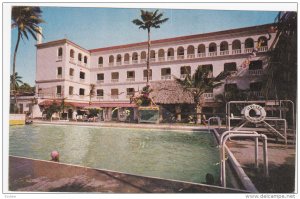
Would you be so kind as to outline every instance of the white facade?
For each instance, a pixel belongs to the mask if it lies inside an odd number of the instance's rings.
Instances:
[[[95,95],[91,99],[91,103],[129,103],[128,89],[141,90],[146,84],[146,79],[144,76],[144,70],[146,70],[146,62],[147,44],[146,42],[101,48],[97,49],[87,50],[66,39],[54,41],[37,45],[36,92],[44,99],[64,99],[69,102],[88,103],[90,100],[89,92],[91,83],[95,85]],[[160,81],[170,81],[177,77],[185,77],[181,72],[181,66],[190,66],[192,75],[199,65],[212,65],[213,72],[213,76],[216,76],[224,70],[224,64],[229,63],[236,63],[236,68],[239,73],[237,77],[230,80],[226,83],[236,83],[239,88],[244,89],[249,89],[252,82],[259,81],[266,64],[263,58],[273,41],[275,33],[268,34],[270,25],[259,26],[203,34],[186,36],[152,41],[150,57],[150,68],[152,72],[151,82]],[[257,47],[258,53],[249,60],[251,61],[262,60],[262,68],[240,70],[243,63],[246,59],[250,57],[260,38],[266,41],[263,45]],[[205,94],[206,100],[211,101],[217,93],[223,92],[224,85],[210,93]]]

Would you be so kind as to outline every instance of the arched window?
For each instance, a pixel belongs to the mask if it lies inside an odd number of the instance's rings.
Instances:
[[[174,49],[173,48],[169,48],[167,52],[168,60],[174,60]]]
[[[84,62],[86,65],[88,60],[87,56],[84,56]]]
[[[70,57],[73,58],[74,58],[74,55],[75,53],[73,49],[71,49],[70,52]]]
[[[258,42],[259,42],[261,47],[263,47],[268,46],[268,42],[266,37],[264,36],[262,36],[258,38]]]
[[[228,50],[228,42],[226,41],[222,41],[220,45],[220,51],[224,51]]]
[[[198,44],[198,57],[202,58],[200,57],[206,57],[206,49],[204,44],[200,44],[199,46]]]
[[[129,64],[129,61],[130,57],[128,53],[127,52],[124,56],[124,64]]]
[[[63,50],[61,46],[58,50],[58,57],[62,57],[63,53]]]
[[[98,64],[103,64],[103,57],[99,57],[98,60]]]
[[[177,48],[177,59],[184,59],[184,48],[181,46]]]
[[[165,57],[165,54],[164,49],[160,49],[158,52],[158,57],[159,61],[164,61]]]
[[[116,63],[117,65],[121,65],[122,56],[119,54],[118,54],[116,59]]]
[[[141,53],[141,60],[145,60],[146,58],[146,53],[147,52],[143,51]]]
[[[115,56],[111,55],[109,57],[109,64],[111,67],[114,63],[114,57]]]
[[[240,40],[234,40],[232,43],[232,49],[234,50],[241,49],[241,44]]]
[[[82,54],[80,52],[78,55],[78,61],[81,62],[82,60]]]
[[[209,52],[217,52],[217,47],[216,43],[210,43],[209,46]]]
[[[195,56],[195,50],[194,46],[190,45],[189,47],[188,45],[187,52],[187,57],[190,58],[194,58]]]
[[[155,53],[155,52],[156,51],[152,50],[150,52],[150,61],[155,61],[155,55],[156,57]]]
[[[132,63],[138,63],[138,53],[136,52],[135,51],[132,55]]]
[[[245,46],[246,50],[248,48],[254,48],[254,42],[252,38],[247,38],[245,41]]]

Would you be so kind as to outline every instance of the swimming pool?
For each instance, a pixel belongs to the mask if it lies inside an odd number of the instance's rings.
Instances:
[[[51,151],[56,150],[60,152],[60,162],[96,168],[116,171],[139,175],[155,177],[199,183],[204,183],[206,174],[211,173],[215,179],[219,179],[219,152],[214,136],[206,131],[186,131],[158,130],[127,128],[113,128],[59,125],[30,125],[26,126],[10,126],[9,151],[10,155],[26,157],[45,160],[49,160]]]

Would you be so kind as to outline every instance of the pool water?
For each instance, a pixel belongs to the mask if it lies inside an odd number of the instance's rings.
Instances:
[[[55,125],[29,125],[25,126],[10,126],[9,151],[10,155],[26,157],[45,160],[50,160],[50,155],[51,151],[56,150],[60,152],[60,162],[96,168],[116,171],[139,175],[155,177],[199,183],[205,183],[205,177],[207,173],[211,173],[216,181],[219,177],[219,153],[215,139],[212,134],[204,131],[202,132],[140,129],[118,128],[88,127]]]

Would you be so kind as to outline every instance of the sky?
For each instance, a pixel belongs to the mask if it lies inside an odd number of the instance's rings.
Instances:
[[[64,38],[66,38],[87,49],[91,49],[110,46],[146,41],[147,39],[147,33],[132,23],[132,19],[140,18],[140,9],[126,8],[95,8],[63,7],[41,7],[43,12],[42,17],[46,23],[40,24],[43,29],[43,42],[47,42]],[[162,25],[160,29],[153,29],[151,33],[151,40],[187,35],[204,33],[224,30],[264,24],[273,23],[278,11],[236,11],[176,9],[159,9],[169,20]],[[21,41],[17,55],[16,70],[24,82],[34,86],[35,79],[36,55],[35,40],[31,37],[30,39]],[[17,37],[17,30],[12,28],[11,35],[11,65]]]

